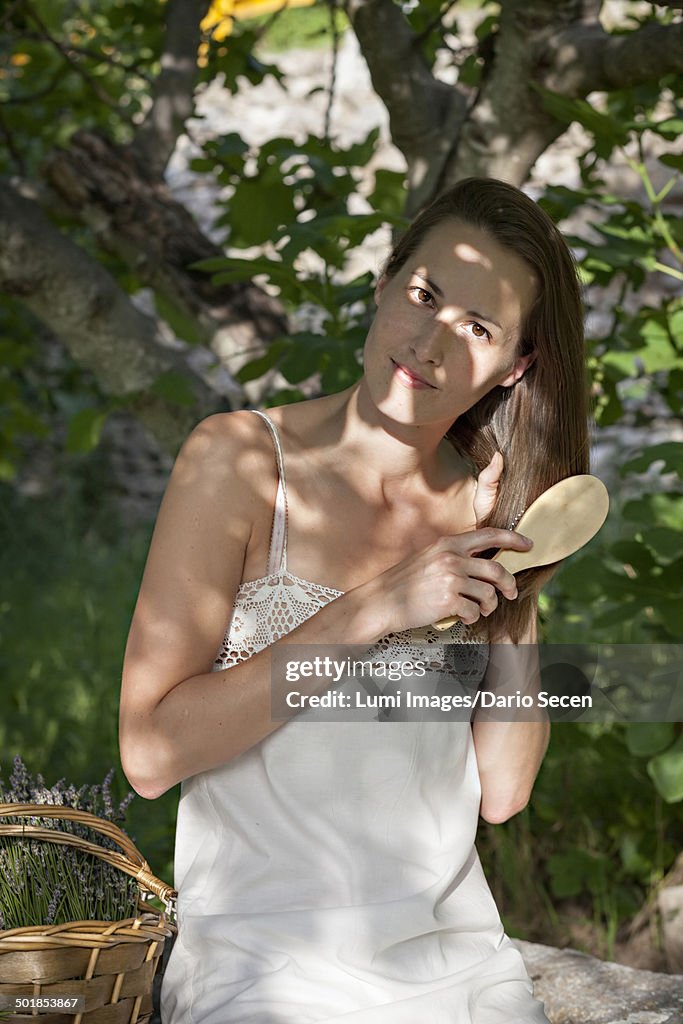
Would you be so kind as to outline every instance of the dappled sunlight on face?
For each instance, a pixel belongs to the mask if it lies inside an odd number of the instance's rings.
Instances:
[[[453,252],[456,257],[466,263],[480,263],[484,268],[488,270],[492,269],[492,260],[472,245],[464,243],[457,243],[454,247]]]
[[[445,429],[493,388],[512,386],[525,370],[530,359],[516,354],[523,325],[536,297],[537,284],[532,269],[512,249],[501,246],[489,233],[451,218],[431,230],[395,276],[381,280],[376,293],[378,308],[365,349],[365,383],[374,406],[384,415],[408,426],[439,425]]]

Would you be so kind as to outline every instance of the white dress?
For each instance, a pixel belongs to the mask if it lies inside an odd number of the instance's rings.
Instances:
[[[162,1024],[465,1024],[548,1024],[519,954],[505,934],[474,846],[480,800],[480,784],[469,721],[381,721],[372,710],[365,721],[313,721],[303,711],[229,764],[195,775],[182,783],[176,834],[174,883],[178,891],[178,933],[160,991]],[[263,415],[273,435],[280,474],[267,577],[240,585],[230,625],[214,668],[231,667],[281,637],[341,593],[290,574],[286,562],[286,491],[281,444],[275,425]],[[459,644],[460,670],[478,682],[485,670],[487,647],[457,628],[447,633],[423,632],[432,659],[444,658],[443,638]],[[378,645],[378,657],[422,656],[407,634],[393,634]]]

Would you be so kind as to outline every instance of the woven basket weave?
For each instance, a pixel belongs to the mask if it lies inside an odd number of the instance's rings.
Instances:
[[[151,873],[149,866],[130,839],[114,824],[84,811],[51,805],[0,803],[0,819],[10,817],[70,819],[85,825],[115,841],[124,853],[109,850],[70,833],[28,824],[0,824],[0,836],[22,837],[75,847],[98,857],[136,879],[140,890],[136,917],[118,921],[79,921],[49,926],[29,926],[0,931],[0,997],[17,996],[60,998],[85,996],[85,1012],[63,1009],[37,1013],[29,1010],[14,1011],[7,1019],[7,1024],[39,1019],[39,1024],[148,1024],[153,1010],[152,998],[153,980],[166,940],[177,932],[165,914],[175,915],[176,891]],[[166,912],[161,912],[144,902],[151,893],[165,904]]]

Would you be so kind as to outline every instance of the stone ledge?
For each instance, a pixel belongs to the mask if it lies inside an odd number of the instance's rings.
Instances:
[[[553,1024],[683,1024],[683,975],[662,974],[604,961],[571,949],[562,950],[515,939],[534,984],[535,995],[544,1002],[547,1015]]]

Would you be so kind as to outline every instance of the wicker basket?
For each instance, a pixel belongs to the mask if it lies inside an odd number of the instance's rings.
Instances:
[[[40,1010],[39,1024],[148,1024],[152,1015],[153,980],[166,940],[177,932],[165,915],[175,916],[176,891],[152,874],[147,863],[130,839],[114,824],[84,811],[51,805],[0,803],[0,819],[10,817],[46,817],[73,820],[89,827],[115,841],[124,853],[109,850],[69,833],[27,824],[0,824],[0,836],[18,836],[76,847],[104,860],[137,880],[140,890],[136,917],[118,921],[79,921],[49,926],[30,926],[0,931],[0,997],[17,996],[59,998],[85,996],[85,1010]],[[37,1010],[14,1011],[7,1019],[9,1024],[37,1019]],[[167,911],[161,912],[144,902],[151,895],[159,897]]]

